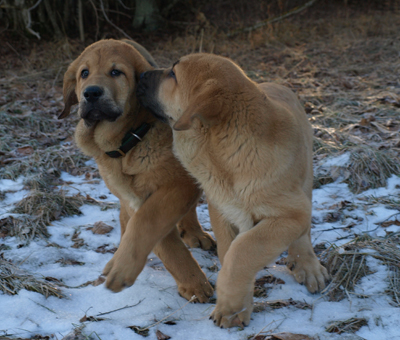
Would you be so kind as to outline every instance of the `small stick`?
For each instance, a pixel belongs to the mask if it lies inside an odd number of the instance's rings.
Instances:
[[[108,314],[121,310],[134,307],[138,305],[143,301],[145,300],[143,299],[141,300],[137,303],[133,305],[129,306],[128,305],[124,307],[116,309],[111,311],[98,314],[98,315],[95,317],[104,315]]]
[[[191,302],[197,298],[195,297],[197,296],[193,295],[190,300],[185,303],[182,307],[171,313],[162,319],[155,323],[151,325],[144,328],[140,328],[139,331],[141,332],[149,329],[157,325],[177,312],[181,310],[185,307]]]

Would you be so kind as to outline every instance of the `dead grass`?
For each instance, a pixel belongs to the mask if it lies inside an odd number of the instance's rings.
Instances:
[[[349,187],[352,192],[357,193],[372,188],[376,188],[386,186],[387,180],[392,174],[396,175],[400,175],[400,163],[397,155],[389,150],[378,150],[374,148],[366,146],[351,148],[350,153],[350,164],[345,168],[348,172],[348,176],[345,182],[348,183]]]
[[[365,201],[373,205],[379,204],[383,204],[387,209],[391,209],[400,211],[400,199],[396,196],[384,196],[378,197],[374,196],[370,196],[360,197],[360,199]]]
[[[43,295],[47,298],[49,296],[54,296],[60,298],[64,297],[59,287],[52,283],[36,276],[20,268],[14,264],[0,256],[0,291],[6,294],[13,295],[17,294],[21,289],[25,289],[31,291],[37,292]]]
[[[81,214],[79,207],[88,201],[84,197],[79,195],[75,196],[67,196],[64,190],[53,191],[47,191],[32,190],[30,194],[20,201],[16,205],[12,212],[23,215],[14,217],[10,216],[4,219],[0,220],[1,232],[4,236],[16,236],[25,243],[28,243],[36,237],[45,238],[50,237],[47,228],[52,221],[60,219],[62,217]]]
[[[326,332],[333,333],[341,334],[344,333],[354,333],[358,331],[361,327],[368,325],[368,320],[364,318],[351,318],[346,320],[336,321],[331,324],[326,328]]]
[[[336,147],[336,150],[331,143],[332,149],[325,148],[315,151],[315,158],[318,162],[318,154],[322,155],[323,158],[336,152],[349,152],[349,162],[344,166],[334,166],[328,169],[323,167],[317,167],[314,173],[314,182],[313,187],[318,188],[323,185],[333,182],[339,178],[350,186],[348,187],[352,192],[357,194],[361,192],[372,188],[385,187],[387,184],[387,179],[393,175],[400,175],[400,160],[396,151],[385,149],[379,149],[366,145],[360,146],[348,144],[346,147]]]
[[[55,145],[43,150],[39,150],[35,151],[30,155],[23,157],[14,159],[8,163],[9,165],[0,169],[0,178],[10,179],[14,180],[19,176],[23,174],[28,176],[47,171],[53,169],[57,169],[57,171],[66,171],[78,175],[94,170],[90,167],[86,166],[85,162],[89,160],[89,158],[80,152],[75,145]]]
[[[361,278],[372,273],[366,263],[366,257],[371,256],[383,262],[388,268],[388,275],[387,279],[389,288],[387,292],[392,298],[393,302],[396,306],[400,306],[400,272],[399,268],[400,258],[400,250],[398,247],[399,240],[398,235],[394,234],[384,238],[373,238],[367,235],[361,236],[339,247],[331,247],[327,249],[322,256],[330,273],[332,280],[322,293],[324,296],[328,296],[330,301],[340,301],[354,291],[355,286],[357,285]]]
[[[35,238],[47,238],[51,235],[48,233],[47,226],[38,217],[24,216],[15,217],[9,216],[5,218],[0,220],[0,235],[4,237],[7,236],[15,236],[24,243],[28,243]]]
[[[36,190],[32,190],[30,194],[20,201],[15,207],[13,211],[15,213],[24,214],[37,217],[43,225],[49,225],[52,221],[60,219],[62,217],[81,214],[79,208],[83,205],[85,201],[83,196],[66,196],[66,192],[62,190],[59,190],[55,192],[44,192]]]
[[[25,198],[18,202],[12,212],[21,215],[17,216],[9,216],[0,220],[0,237],[11,236],[17,236],[24,244],[28,243],[35,238],[49,238],[49,234],[47,228],[53,220],[58,220],[63,217],[81,214],[80,207],[84,204],[90,204],[100,206],[102,210],[118,207],[118,204],[100,201],[96,200],[89,196],[83,196],[79,194],[72,196],[68,196],[64,190],[57,189],[54,187],[45,186],[45,190],[42,191],[38,189],[32,191]],[[44,181],[43,185],[47,185]]]
[[[299,309],[310,309],[313,307],[307,303],[303,301],[296,301],[292,299],[287,300],[263,301],[258,301],[254,302],[254,312],[257,313],[265,311],[265,310],[270,311],[287,307],[292,306]]]

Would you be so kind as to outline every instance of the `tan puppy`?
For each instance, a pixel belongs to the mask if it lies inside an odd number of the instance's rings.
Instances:
[[[136,43],[111,40],[104,40],[95,43],[85,49],[81,55],[70,65],[64,77],[64,96],[65,108],[59,119],[68,115],[73,104],[79,103],[78,113],[81,118],[76,129],[75,136],[76,142],[83,152],[95,158],[101,175],[111,192],[119,198],[121,206],[120,218],[121,230],[121,240],[119,248],[106,266],[103,273],[107,276],[106,287],[116,292],[121,291],[124,287],[132,285],[145,265],[149,253],[153,250],[176,280],[179,293],[188,300],[195,294],[198,302],[205,302],[214,293],[204,274],[180,238],[176,225],[179,224],[185,240],[190,246],[202,246],[205,250],[213,246],[213,240],[208,234],[203,232],[197,220],[196,205],[201,191],[176,159],[172,152],[172,130],[165,124],[156,120],[149,111],[139,106],[135,93],[139,73],[152,69],[149,63],[154,61],[146,50]],[[134,46],[140,46],[142,54],[137,51]]]
[[[137,94],[141,103],[165,118],[173,128],[175,154],[186,168],[201,184],[207,196],[211,221],[218,245],[218,253],[222,266],[217,282],[217,305],[211,316],[216,324],[222,327],[242,326],[249,324],[252,308],[255,274],[289,247],[288,263],[297,281],[305,284],[310,293],[324,288],[328,273],[315,256],[310,238],[311,216],[311,202],[313,175],[312,164],[312,132],[304,110],[293,92],[282,86],[269,83],[257,84],[250,80],[238,66],[228,59],[208,54],[194,54],[182,58],[169,69],[145,72],[139,84]]]

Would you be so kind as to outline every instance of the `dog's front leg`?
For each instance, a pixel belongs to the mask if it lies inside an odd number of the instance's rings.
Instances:
[[[325,283],[329,278],[329,274],[325,267],[322,266],[314,252],[311,241],[310,231],[291,244],[288,250],[287,265],[292,272],[297,282],[305,285],[308,290],[312,293],[323,290],[325,287]]]
[[[163,187],[159,189],[149,197],[129,220],[126,226],[125,232],[121,240],[120,245],[113,257],[107,264],[102,274],[107,275],[106,287],[115,292],[119,292],[125,287],[131,286],[133,284],[145,265],[147,257],[157,243],[167,235],[176,224],[187,212],[190,207],[194,204],[197,197],[192,197],[191,191],[186,189],[189,187],[184,185],[177,187]]]

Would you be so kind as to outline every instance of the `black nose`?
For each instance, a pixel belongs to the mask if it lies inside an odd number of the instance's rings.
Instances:
[[[86,88],[83,94],[87,101],[92,103],[96,101],[102,96],[103,92],[103,90],[98,86],[90,86]]]
[[[142,78],[144,77],[146,72],[144,72],[140,74],[140,79],[144,79]]]

